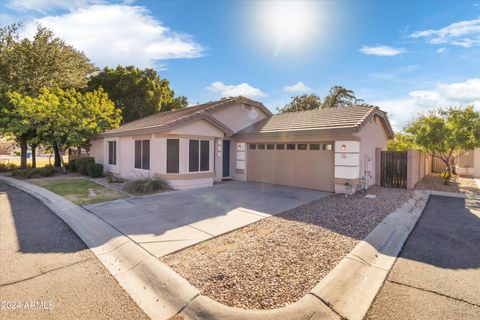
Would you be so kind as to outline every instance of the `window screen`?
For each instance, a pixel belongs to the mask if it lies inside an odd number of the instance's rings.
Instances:
[[[307,144],[298,144],[298,150],[307,150]]]
[[[166,168],[167,173],[179,173],[179,139],[167,139],[167,170]]]
[[[267,144],[267,150],[273,150],[275,146],[274,144]]]
[[[320,144],[310,144],[310,150],[320,150]]]
[[[135,143],[135,154],[134,167],[138,169],[150,170],[150,140],[136,140]]]
[[[199,141],[197,140],[189,140],[189,172],[195,172],[199,171]]]
[[[284,150],[285,149],[285,145],[283,144],[277,144],[276,147],[277,150]]]
[[[287,144],[287,150],[295,150],[295,144]]]
[[[142,169],[147,170],[151,169],[150,168],[150,140],[143,140],[142,143]]]
[[[109,141],[108,144],[108,163],[112,165],[116,165],[116,141]]]
[[[134,167],[138,169],[141,169],[142,157],[141,151],[142,147],[142,141],[140,140],[136,140],[135,143],[135,151],[134,149],[135,154],[135,158],[134,163],[135,161]]]
[[[207,140],[203,140],[201,141],[200,150],[200,170],[203,171],[209,171],[209,141]]]

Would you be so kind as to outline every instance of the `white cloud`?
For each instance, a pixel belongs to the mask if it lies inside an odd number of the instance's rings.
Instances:
[[[36,11],[44,14],[48,12],[60,9],[69,10],[81,7],[85,7],[92,4],[100,4],[106,2],[102,0],[12,0],[6,5],[11,9],[19,11]]]
[[[437,49],[437,53],[441,53],[445,52],[446,48],[444,47]]]
[[[410,36],[413,38],[426,38],[432,44],[448,44],[468,48],[480,45],[480,17],[479,19],[467,20],[453,23],[445,27],[438,29],[431,29],[413,32]]]
[[[384,56],[395,56],[400,54],[406,52],[406,50],[402,48],[395,48],[383,45],[376,46],[372,46],[374,47],[364,45],[363,47],[359,49],[360,52],[367,55]]]
[[[304,83],[300,81],[290,86],[284,86],[283,90],[289,93],[301,93],[310,92],[314,90],[310,87],[304,84]]]
[[[260,89],[252,87],[247,83],[243,83],[236,85],[227,85],[219,81],[213,83],[205,89],[207,89],[213,92],[218,93],[223,97],[237,96],[241,95],[247,97],[264,97],[266,96]]]
[[[480,78],[475,78],[457,83],[438,83],[434,88],[427,90],[416,90],[408,92],[408,97],[396,99],[373,101],[372,104],[377,105],[389,113],[389,117],[392,123],[395,123],[395,130],[401,130],[411,120],[420,113],[440,107],[443,107],[474,104],[477,108],[480,107]]]
[[[94,5],[75,9],[68,13],[57,16],[46,16],[35,21],[31,21],[25,25],[24,36],[31,37],[35,34],[36,22],[52,30],[55,34],[86,54],[89,58],[99,66],[134,65],[141,68],[154,66],[158,60],[181,58],[192,58],[201,57],[203,50],[202,46],[194,41],[191,36],[174,32],[150,15],[144,7],[123,5]]]

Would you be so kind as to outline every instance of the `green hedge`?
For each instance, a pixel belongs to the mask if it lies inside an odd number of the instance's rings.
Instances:
[[[11,172],[11,175],[16,178],[24,179],[39,178],[52,176],[55,172],[54,168],[50,166],[46,166],[46,167],[41,168],[21,169],[15,170]]]
[[[76,159],[75,162],[75,166],[78,171],[79,172],[83,175],[88,175],[88,165],[91,164],[95,164],[95,161],[93,157],[83,157],[85,158]]]
[[[89,163],[87,166],[88,175],[93,178],[101,177],[103,173],[103,165],[98,163]]]

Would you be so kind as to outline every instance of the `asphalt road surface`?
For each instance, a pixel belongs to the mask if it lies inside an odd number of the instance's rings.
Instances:
[[[476,320],[480,319],[480,200],[468,200],[457,198],[437,196],[432,196],[429,201],[423,214],[409,238],[365,319],[449,319]]]
[[[0,182],[0,319],[149,319],[68,226],[39,201],[22,191]]]

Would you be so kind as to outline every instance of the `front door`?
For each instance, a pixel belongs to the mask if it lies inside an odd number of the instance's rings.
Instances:
[[[230,175],[230,141],[228,140],[223,140],[223,177],[229,177]]]

